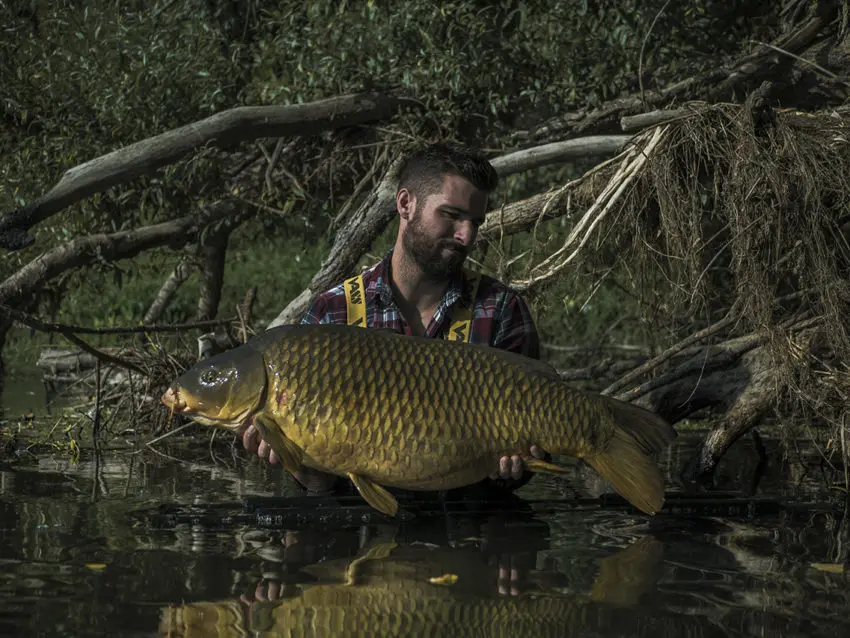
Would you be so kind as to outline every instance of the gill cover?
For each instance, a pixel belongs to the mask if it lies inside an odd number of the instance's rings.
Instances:
[[[175,391],[184,406],[183,412],[201,422],[214,425],[236,426],[258,409],[266,394],[266,377],[265,364],[262,353],[249,345],[244,345],[199,362],[178,378],[175,384]]]

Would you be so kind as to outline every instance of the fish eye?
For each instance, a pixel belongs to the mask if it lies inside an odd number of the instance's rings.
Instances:
[[[199,381],[204,385],[210,385],[214,384],[220,380],[221,376],[219,372],[215,368],[210,368],[201,373],[199,377]]]

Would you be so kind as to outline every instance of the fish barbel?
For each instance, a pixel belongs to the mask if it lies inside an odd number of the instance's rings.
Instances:
[[[302,326],[281,326],[258,335],[244,345],[202,361],[180,376],[161,398],[166,406],[199,422],[238,432],[250,417],[287,470],[294,473],[303,465],[350,478],[366,501],[381,512],[394,516],[398,502],[383,486],[420,490],[450,489],[478,482],[497,470],[500,457],[520,454],[531,471],[562,474],[570,468],[530,457],[529,449],[534,444],[549,452],[583,459],[611,483],[621,495],[647,514],[659,511],[664,499],[663,478],[651,455],[665,448],[677,434],[659,415],[627,403],[572,388],[546,363],[493,348],[443,340],[403,336],[389,331],[342,326]]]

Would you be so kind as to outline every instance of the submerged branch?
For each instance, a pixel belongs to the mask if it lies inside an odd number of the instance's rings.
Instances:
[[[0,306],[0,311],[17,321],[37,330],[45,332],[54,332],[60,334],[69,341],[98,360],[135,372],[143,376],[147,375],[144,371],[133,363],[119,357],[100,351],[76,336],[75,332],[62,324],[47,324],[26,314],[4,306]]]

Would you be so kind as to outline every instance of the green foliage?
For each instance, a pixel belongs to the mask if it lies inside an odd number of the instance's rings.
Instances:
[[[222,313],[226,315],[250,284],[260,287],[259,314],[271,315],[302,287],[321,260],[327,242],[319,242],[345,195],[371,164],[375,143],[402,145],[436,137],[461,139],[496,152],[510,145],[509,133],[568,110],[590,107],[637,88],[639,59],[643,48],[644,85],[648,90],[714,67],[749,47],[747,37],[768,39],[777,26],[778,3],[705,0],[666,4],[664,0],[601,2],[582,1],[458,0],[442,2],[324,0],[306,3],[289,0],[213,0],[91,1],[86,3],[38,1],[0,4],[4,35],[0,42],[0,213],[31,202],[58,181],[64,171],[107,152],[242,104],[292,104],[364,89],[396,90],[421,100],[426,110],[401,117],[390,125],[301,140],[284,158],[292,178],[275,184],[277,192],[245,195],[284,212],[283,216],[263,214],[236,233],[228,267]],[[85,234],[129,229],[196,212],[199,202],[227,197],[223,187],[227,170],[256,147],[229,152],[203,151],[150,175],[89,198],[36,227],[36,244],[0,259],[0,277],[5,277],[43,251]],[[45,293],[42,313],[70,323],[105,326],[136,323],[177,257],[163,250],[128,263],[101,264],[53,283]],[[499,195],[507,201],[563,182],[564,170],[552,169],[510,180]],[[193,317],[197,288],[193,279],[183,289],[165,319],[178,322]],[[388,241],[385,236],[372,251],[379,255]]]

